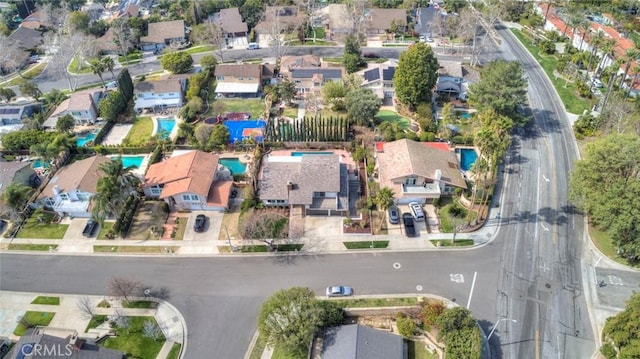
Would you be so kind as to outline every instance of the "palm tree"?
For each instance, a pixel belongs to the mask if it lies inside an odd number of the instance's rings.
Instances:
[[[134,166],[124,167],[121,158],[119,158],[102,163],[99,167],[104,174],[98,181],[96,194],[92,199],[92,216],[101,223],[106,218],[117,213],[119,208],[122,208],[128,196],[138,196],[137,190],[140,180],[132,172],[135,168]]]
[[[110,179],[113,185],[120,191],[123,203],[125,198],[130,195],[138,195],[136,191],[140,183],[140,179],[132,173],[136,167],[132,166],[124,167],[122,160],[120,157],[111,161],[105,162],[100,165],[100,169],[103,171],[104,175]]]
[[[620,81],[620,87],[622,87],[622,84],[626,82],[629,71],[633,63],[637,61],[640,56],[640,49],[637,48],[627,49],[623,58],[625,62],[625,67],[624,74]]]
[[[15,219],[22,210],[27,203],[30,197],[33,192],[33,189],[19,182],[12,182],[6,187],[4,192],[0,196],[0,200],[9,210],[10,216]]]
[[[599,48],[604,44],[605,36],[603,31],[597,31],[595,35],[591,37],[590,42],[592,47],[589,58],[585,75],[588,76],[589,72],[591,68],[592,61],[595,56],[597,53]]]
[[[601,47],[602,57],[598,64],[598,65],[595,72],[597,73],[601,67],[603,67],[605,63],[607,57],[609,57],[613,58],[614,54],[615,44],[616,46],[616,40],[612,39],[605,39],[604,42]]]
[[[395,194],[392,189],[387,187],[383,187],[376,193],[375,200],[378,209],[382,211],[382,219],[380,223],[380,230],[384,222],[387,209],[393,204]]]
[[[89,65],[91,69],[93,74],[98,75],[102,83],[103,87],[107,88],[106,87],[104,80],[102,75],[105,70],[105,66],[103,62],[96,58],[94,58],[89,61]]]
[[[115,75],[113,71],[115,67],[115,62],[113,58],[109,56],[104,56],[101,61],[103,66],[105,70],[110,72],[112,76],[113,81],[114,80],[116,79]]]

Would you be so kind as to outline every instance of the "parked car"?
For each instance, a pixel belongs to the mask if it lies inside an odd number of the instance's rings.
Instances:
[[[326,296],[329,297],[340,297],[349,296],[353,295],[353,290],[351,287],[345,286],[331,286],[326,288]]]
[[[204,229],[206,222],[207,217],[205,215],[199,214],[201,215],[197,215],[196,218],[194,225],[194,231],[197,232],[202,232]]]
[[[394,206],[390,206],[388,210],[389,222],[392,224],[398,224],[400,220],[400,212],[398,208]]]
[[[111,81],[107,83],[106,83],[105,87],[108,89],[114,89],[118,86],[118,82],[116,81]]]
[[[249,43],[247,47],[247,50],[255,50],[260,49],[259,45],[256,43]]]
[[[405,235],[408,237],[412,237],[416,236],[415,224],[414,223],[412,215],[409,213],[404,213],[402,216],[404,226],[405,230]]]
[[[82,234],[86,237],[90,237],[94,235],[96,228],[97,230],[97,222],[96,222],[92,219],[90,219],[86,224],[83,230]]]
[[[588,82],[589,85],[592,85],[598,88],[600,88],[604,87],[604,85],[601,81],[600,79],[595,78]]]
[[[4,232],[7,226],[7,221],[0,219],[0,235]]]
[[[422,43],[426,42],[427,38],[427,36],[425,35],[420,35],[419,40],[419,42],[423,42]]]
[[[363,56],[365,58],[376,59],[381,57],[375,53],[364,53]]]
[[[409,205],[412,214],[414,219],[417,221],[424,221],[425,217],[422,207],[419,203],[415,202],[410,202]]]

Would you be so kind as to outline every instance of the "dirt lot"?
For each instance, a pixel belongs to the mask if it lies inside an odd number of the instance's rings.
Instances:
[[[158,240],[162,234],[162,227],[165,223],[168,216],[162,208],[162,201],[147,201],[139,207],[128,236],[126,239],[137,240],[141,241],[148,240]],[[151,232],[151,227],[157,228],[156,232]]]
[[[223,239],[227,239],[227,230],[229,237],[237,239],[241,238],[239,234],[238,227],[238,222],[240,215],[240,206],[232,206],[228,212],[224,213],[221,226],[220,231],[218,238]]]

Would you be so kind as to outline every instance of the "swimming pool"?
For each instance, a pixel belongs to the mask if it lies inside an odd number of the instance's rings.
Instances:
[[[459,117],[462,119],[468,120],[469,119],[472,117],[470,113],[466,112],[462,112]]]
[[[307,151],[303,152],[291,152],[291,156],[297,157],[307,155],[331,155],[335,154],[332,152],[326,152],[310,151]]]
[[[50,166],[51,165],[47,162],[42,161],[40,158],[38,158],[33,161],[32,162],[32,168],[49,168]]]
[[[219,159],[219,163],[229,169],[232,175],[241,175],[246,173],[246,164],[241,162],[238,158],[221,158],[223,159]]]
[[[467,171],[470,170],[477,159],[477,154],[475,150],[476,149],[468,148],[463,148],[461,149],[456,149],[456,152],[460,154],[460,166],[463,171]]]
[[[83,137],[77,137],[76,139],[76,143],[78,147],[82,147],[89,142],[94,140],[96,137],[96,133],[91,133]]]
[[[141,168],[142,164],[144,160],[145,156],[110,156],[111,160],[115,160],[119,158],[121,159],[123,163],[123,167],[127,168],[132,166],[136,168]]]
[[[170,135],[172,131],[176,124],[176,123],[175,119],[171,118],[158,118],[157,120],[157,124],[158,124],[156,133],[160,138],[165,139],[169,138]]]

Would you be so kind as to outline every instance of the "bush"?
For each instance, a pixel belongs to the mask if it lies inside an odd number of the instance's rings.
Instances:
[[[425,331],[430,331],[431,327],[437,324],[438,318],[443,314],[447,307],[441,302],[430,302],[424,306],[420,314],[420,318],[423,323],[423,327]]]
[[[580,116],[574,124],[574,130],[577,136],[584,136],[591,137],[597,134],[598,131],[602,125],[603,121],[600,117],[596,117],[591,114],[586,114]]]
[[[398,330],[399,334],[406,338],[411,338],[416,330],[416,325],[414,321],[410,318],[406,316],[402,313],[398,313],[396,319],[396,323]]]

